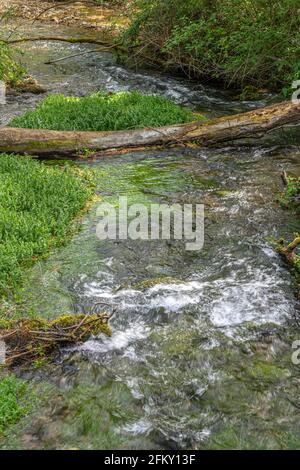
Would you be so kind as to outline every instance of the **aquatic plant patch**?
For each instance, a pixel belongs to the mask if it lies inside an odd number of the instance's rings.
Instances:
[[[288,96],[293,81],[300,79],[300,62],[299,58],[300,30],[299,0],[261,0],[257,1],[239,0],[210,1],[206,0],[133,0],[133,7],[129,12],[130,26],[125,32],[123,38],[128,47],[128,59],[138,65],[138,59],[144,57],[147,61],[183,70],[190,76],[221,81],[228,85],[234,85],[246,91],[248,86],[254,86],[258,92],[261,87],[280,90]],[[132,60],[132,46],[136,49]]]
[[[77,130],[86,131],[103,131],[126,130],[153,126],[154,127],[190,122],[196,120],[191,110],[177,105],[164,97],[149,95],[144,95],[138,92],[118,93],[113,94],[100,92],[83,98],[65,96],[61,94],[51,95],[44,99],[35,110],[26,112],[23,116],[14,118],[10,123],[10,127],[44,129],[73,131]]]
[[[0,154],[0,294],[0,299],[11,295],[16,287],[20,285],[25,268],[38,258],[46,255],[52,247],[63,243],[72,232],[72,222],[77,213],[83,208],[93,193],[92,182],[80,171],[72,170],[70,166],[59,168],[49,167],[28,157],[23,157],[14,155]]]

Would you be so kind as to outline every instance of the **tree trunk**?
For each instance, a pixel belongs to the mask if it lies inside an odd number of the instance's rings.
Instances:
[[[140,148],[179,144],[190,142],[195,142],[201,146],[209,146],[232,142],[239,139],[253,137],[259,138],[274,130],[300,122],[300,104],[294,104],[290,102],[285,102],[246,113],[218,118],[208,122],[195,122],[187,124],[169,126],[157,128],[149,128],[125,131],[101,132],[87,132],[59,131],[13,128],[6,127],[0,128],[0,152],[10,152],[43,156],[51,155],[76,157],[84,150],[107,153],[119,153],[125,150]]]

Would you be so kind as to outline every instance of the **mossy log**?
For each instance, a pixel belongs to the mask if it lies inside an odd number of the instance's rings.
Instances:
[[[83,149],[95,152],[100,152],[98,156],[109,153],[113,154],[143,148],[182,144],[195,141],[200,146],[209,146],[227,143],[246,138],[260,138],[273,131],[283,127],[300,123],[300,104],[294,104],[290,102],[284,102],[241,114],[218,118],[207,122],[202,121],[156,128],[148,128],[133,130],[100,132],[61,131],[13,128],[6,127],[0,128],[0,152],[25,153],[40,156],[54,155],[68,157],[78,156]]]
[[[296,250],[300,245],[300,236],[298,233],[297,235],[292,242],[285,246],[284,244],[284,240],[280,240],[277,247],[277,251],[281,254],[288,263],[294,267],[300,272],[300,262],[299,255],[296,254]]]
[[[54,320],[50,321],[40,318],[13,320],[2,320],[0,323],[0,341],[4,341],[6,346],[6,365],[9,366],[17,365],[24,362],[31,362],[46,359],[52,354],[57,351],[60,347],[80,343],[86,340],[92,335],[97,335],[101,333],[111,337],[111,330],[107,323],[110,315],[102,312],[101,314],[90,314],[64,315]]]

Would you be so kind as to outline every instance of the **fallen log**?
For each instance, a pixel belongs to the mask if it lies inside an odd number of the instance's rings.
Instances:
[[[70,157],[78,156],[82,150],[108,153],[119,152],[123,149],[129,150],[170,145],[177,145],[195,141],[200,146],[209,146],[227,143],[246,138],[260,138],[273,131],[286,126],[294,125],[300,122],[300,104],[294,104],[290,102],[284,102],[275,105],[240,114],[215,119],[208,122],[203,121],[157,128],[148,128],[133,130],[100,132],[61,131],[13,128],[6,127],[0,128],[0,152],[7,152],[43,156],[52,155]]]

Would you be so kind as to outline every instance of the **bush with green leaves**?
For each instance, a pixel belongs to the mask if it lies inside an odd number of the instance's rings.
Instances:
[[[14,127],[48,129],[57,130],[108,131],[140,128],[150,126],[154,127],[188,122],[196,119],[191,111],[175,104],[163,97],[150,95],[144,95],[138,92],[106,93],[101,92],[81,98],[69,97],[60,94],[47,96],[33,111],[29,111],[21,117],[17,117],[9,124]]]
[[[14,85],[25,76],[25,70],[19,63],[15,61],[12,49],[5,43],[0,41],[0,80],[4,82],[13,86]]]
[[[50,248],[65,241],[72,232],[72,220],[84,206],[93,193],[90,183],[82,176],[75,174],[71,167],[57,168],[50,167],[31,158],[13,155],[0,154],[0,298],[11,295],[16,287],[20,285],[24,269],[36,259],[48,253]]]
[[[132,22],[125,34],[125,39],[129,47],[139,47],[149,56],[158,57],[181,70],[198,77],[219,80],[226,84],[241,87],[249,85],[277,90],[283,90],[286,95],[290,91],[292,82],[300,78],[300,9],[299,0],[184,0],[136,0]]]
[[[26,72],[23,66],[18,63],[15,56],[16,51],[9,46],[5,40],[0,38],[0,80],[12,86],[13,86],[24,77]],[[13,8],[8,8],[0,13],[0,33],[1,31],[1,25],[11,18],[13,14]]]
[[[300,177],[288,177],[285,192],[281,200],[283,204],[287,206],[291,206],[295,208],[300,208]]]

